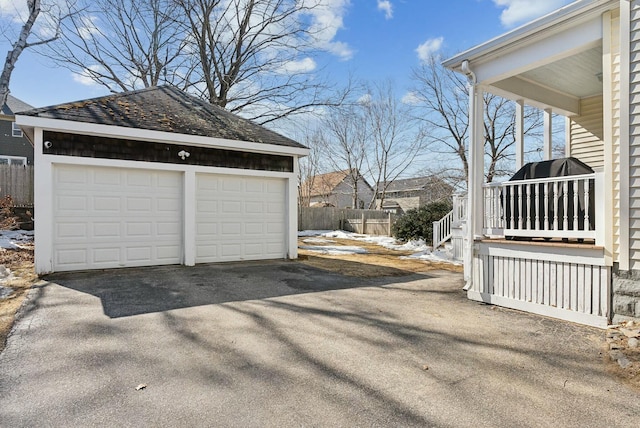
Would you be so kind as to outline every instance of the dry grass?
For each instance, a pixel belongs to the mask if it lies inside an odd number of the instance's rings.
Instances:
[[[10,279],[3,283],[3,287],[10,287],[14,291],[8,297],[0,300],[0,352],[4,349],[7,337],[10,332],[15,320],[15,316],[22,304],[29,290],[38,277],[34,274],[33,257],[33,245],[28,246],[24,249],[10,250],[0,249],[0,264],[10,269],[13,274],[14,278]]]
[[[329,244],[318,244],[302,242],[305,238],[299,238],[299,245],[310,246],[322,246],[326,245],[337,246],[357,246],[367,250],[367,254],[331,255],[321,254],[317,252],[301,249],[299,250],[300,258],[302,262],[318,268],[350,276],[361,277],[402,276],[435,270],[447,270],[457,272],[462,272],[462,266],[455,265],[444,262],[436,262],[411,259],[401,259],[400,256],[408,256],[411,252],[386,249],[378,245],[361,241],[338,238],[330,238],[333,242]]]

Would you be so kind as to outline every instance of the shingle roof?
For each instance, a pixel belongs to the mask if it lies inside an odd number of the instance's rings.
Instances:
[[[21,113],[29,116],[108,125],[225,139],[303,148],[304,146],[288,138],[191,95],[170,86],[160,86],[134,91],[120,93],[97,98],[34,109]]]
[[[27,110],[33,109],[34,107],[16,98],[9,94],[6,102],[2,107],[0,113],[4,115],[12,116],[16,113],[21,112]]]
[[[317,175],[311,178],[311,187],[308,182],[307,182],[302,185],[302,190],[305,194],[304,196],[312,197],[317,196],[327,195],[331,194],[336,187],[349,175],[350,171],[349,169],[341,171],[337,171],[329,173]],[[307,195],[307,190],[310,193]]]

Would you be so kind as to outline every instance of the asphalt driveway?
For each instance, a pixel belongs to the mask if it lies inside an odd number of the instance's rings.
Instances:
[[[320,271],[296,262],[264,262],[256,263],[134,269],[56,275],[34,290],[0,359],[0,427],[33,426],[416,426],[565,427],[640,426],[640,395],[606,373],[601,354],[603,331],[467,301],[461,289],[461,275],[442,271],[391,278],[359,279]]]

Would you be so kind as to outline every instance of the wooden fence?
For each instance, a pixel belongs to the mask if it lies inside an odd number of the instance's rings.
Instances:
[[[32,206],[34,198],[34,171],[33,166],[4,165],[0,165],[0,197],[4,197],[8,195],[12,197],[15,206]]]
[[[344,230],[359,233],[374,235],[390,235],[391,227],[398,216],[383,211],[375,210],[349,209],[343,209],[326,207],[322,208],[304,207],[299,207],[298,214],[298,230]]]

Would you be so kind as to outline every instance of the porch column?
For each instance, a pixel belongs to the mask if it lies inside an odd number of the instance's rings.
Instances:
[[[544,109],[544,133],[543,156],[543,160],[551,160],[552,158],[552,109]]]
[[[476,237],[482,237],[484,212],[483,195],[484,171],[484,108],[483,91],[480,85],[470,85],[469,128],[470,141],[469,142],[469,166],[468,189],[469,196],[468,219],[468,232],[471,244]]]
[[[515,160],[516,162],[515,169],[518,170],[523,166],[524,162],[524,100],[517,100],[516,103],[515,128],[515,141],[516,145],[515,150]]]

